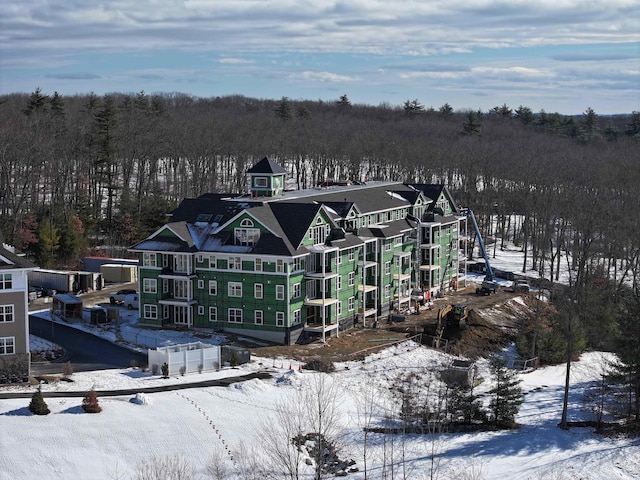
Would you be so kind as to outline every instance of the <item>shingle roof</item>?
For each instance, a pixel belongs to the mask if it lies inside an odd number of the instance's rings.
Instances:
[[[33,268],[37,268],[37,266],[23,257],[17,255],[5,247],[4,243],[0,243],[0,269]]]
[[[268,205],[277,221],[293,247],[297,249],[311,225],[321,207],[322,206],[312,203],[275,202]]]
[[[286,174],[287,172],[279,165],[265,156],[263,159],[247,171],[247,173],[272,174]]]

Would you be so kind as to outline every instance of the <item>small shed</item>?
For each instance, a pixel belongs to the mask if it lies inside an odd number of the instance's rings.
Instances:
[[[250,350],[247,348],[239,346],[228,345],[224,345],[220,347],[221,349],[221,357],[223,364],[228,363],[233,366],[249,363],[250,359]]]
[[[71,294],[61,294],[63,293],[54,295],[52,305],[53,314],[62,319],[67,321],[74,320],[82,320],[83,302],[79,297]]]
[[[137,269],[137,265],[113,264],[104,264],[99,267],[105,283],[132,283],[138,281]]]

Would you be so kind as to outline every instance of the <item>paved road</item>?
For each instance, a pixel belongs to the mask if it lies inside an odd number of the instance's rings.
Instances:
[[[29,329],[31,334],[53,342],[64,348],[68,354],[64,361],[71,361],[74,372],[118,368],[125,368],[130,366],[133,359],[140,365],[147,364],[147,356],[116,345],[104,339],[59,323],[52,325],[50,321],[32,314],[29,318]],[[41,374],[62,373],[63,363],[50,363],[48,364],[32,364],[32,374]]]

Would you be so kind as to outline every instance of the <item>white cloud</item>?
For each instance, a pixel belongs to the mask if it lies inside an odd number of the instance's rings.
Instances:
[[[505,78],[509,77],[513,78],[516,77],[526,79],[553,78],[555,75],[551,70],[523,67],[519,66],[507,67],[495,67],[479,66],[473,68],[471,73],[475,75],[479,75],[496,78],[497,77]]]
[[[225,57],[218,59],[219,63],[226,64],[249,64],[254,63],[253,61],[245,59],[239,58],[233,58]]]
[[[302,79],[314,81],[334,83],[343,83],[352,82],[358,80],[354,77],[323,71],[304,71],[297,75],[293,75],[294,77],[297,76],[301,77]]]

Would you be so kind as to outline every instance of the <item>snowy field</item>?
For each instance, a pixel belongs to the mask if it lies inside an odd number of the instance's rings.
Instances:
[[[195,470],[188,478],[260,479],[263,475],[247,476],[252,463],[273,451],[273,440],[265,440],[265,425],[273,424],[286,406],[314,388],[317,378],[324,378],[340,392],[336,399],[341,459],[353,459],[360,471],[347,475],[354,480],[364,480],[364,460],[366,455],[368,478],[486,480],[500,479],[561,480],[640,479],[640,439],[600,437],[589,428],[559,429],[565,371],[564,365],[548,367],[520,375],[525,396],[517,419],[520,429],[506,431],[407,436],[401,448],[401,436],[370,434],[365,456],[363,425],[380,426],[395,404],[389,389],[395,378],[408,372],[424,373],[450,364],[452,357],[408,342],[367,357],[365,361],[337,364],[336,372],[330,375],[300,370],[297,361],[252,358],[252,363],[233,369],[163,379],[137,369],[74,373],[71,382],[60,382],[41,385],[44,392],[132,389],[241,375],[258,371],[268,371],[274,376],[267,380],[253,380],[224,387],[195,388],[169,392],[99,398],[103,411],[98,414],[85,414],[79,397],[46,398],[51,414],[37,417],[28,411],[29,399],[0,399],[0,425],[6,433],[0,437],[0,480],[56,479],[134,479],[141,464],[163,458],[179,458]],[[597,384],[607,354],[586,353],[573,365],[569,421],[594,419],[585,401],[585,394]],[[195,338],[188,332],[144,331],[137,328],[137,313],[122,310],[119,336],[131,344],[153,347],[174,343],[186,343],[194,340],[218,344],[224,337]],[[520,273],[522,266],[522,253],[515,249],[501,252],[491,262],[493,267]],[[79,327],[115,341],[116,335],[112,329],[87,325]],[[480,374],[486,379],[477,389],[483,393],[491,388],[486,362],[480,362]],[[0,387],[0,392],[33,392],[33,387]],[[372,422],[364,420],[363,405],[371,403]],[[222,469],[221,475],[215,478],[207,467],[215,464]],[[48,348],[32,336],[32,349]],[[304,478],[312,478],[311,469],[302,462]],[[483,277],[469,275],[469,282],[481,282]],[[283,435],[275,443],[286,444],[289,440]]]
[[[137,466],[155,456],[180,457],[194,467],[197,478],[208,478],[206,464],[217,455],[226,471],[224,478],[239,478],[249,459],[268,453],[269,447],[261,437],[261,429],[275,417],[281,402],[294,398],[318,377],[326,374],[297,370],[297,364],[281,368],[277,361],[256,359],[240,368],[162,380],[135,369],[77,373],[72,376],[74,381],[43,385],[43,391],[132,388],[205,379],[265,370],[275,373],[270,380],[253,380],[226,387],[211,387],[140,395],[136,404],[134,395],[99,399],[104,411],[98,414],[85,414],[80,406],[81,398],[46,398],[51,414],[44,416],[31,415],[27,407],[30,399],[0,400],[0,423],[6,433],[0,439],[0,478],[9,480],[38,478],[57,479],[134,479]],[[590,428],[574,428],[566,432],[556,427],[561,413],[564,366],[554,366],[521,375],[525,401],[517,418],[521,426],[518,430],[430,436],[409,435],[404,448],[409,479],[428,479],[432,452],[436,452],[438,478],[533,479],[640,479],[640,441],[636,439],[606,438],[593,434]],[[368,357],[365,361],[337,364],[337,372],[327,377],[342,393],[338,399],[341,449],[341,458],[353,458],[361,472],[348,474],[350,479],[363,479],[363,441],[361,404],[367,399],[373,385],[379,387],[375,399],[377,415],[381,416],[390,405],[386,385],[395,375],[406,371],[435,368],[451,361],[448,356],[408,342]],[[584,392],[599,375],[603,354],[588,353],[575,365],[570,410],[570,420],[591,419],[582,402]],[[367,455],[369,478],[383,478],[383,434],[369,437],[370,449]],[[399,463],[399,439],[395,438],[396,459]],[[6,387],[10,391],[27,390],[23,387]],[[480,385],[480,390],[489,388],[488,381]],[[372,424],[383,424],[379,416]],[[474,472],[484,476],[469,476]]]

